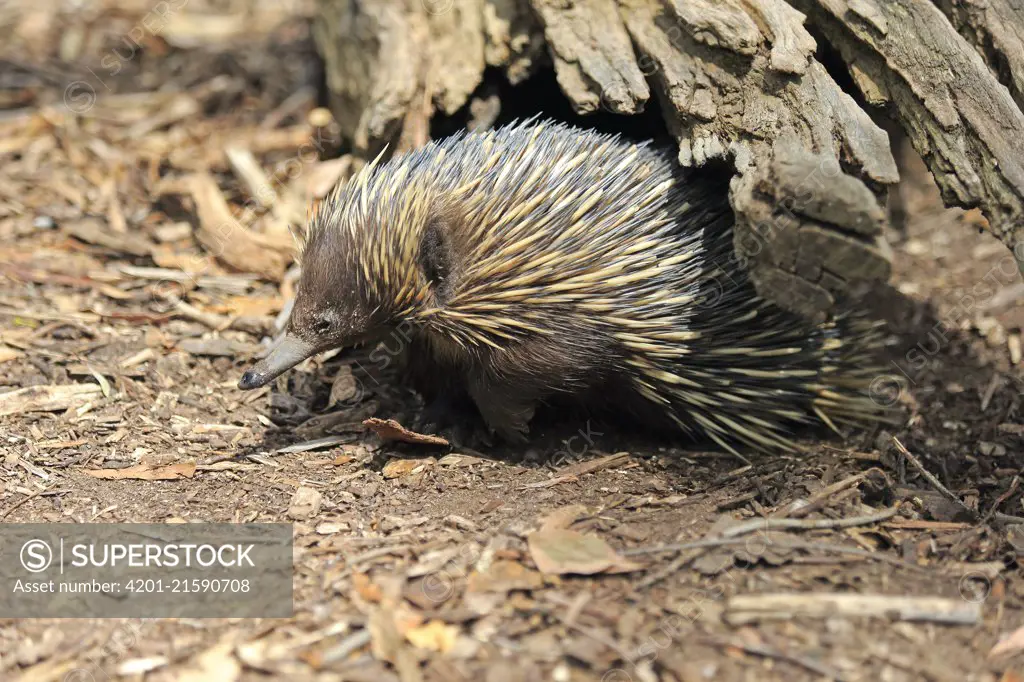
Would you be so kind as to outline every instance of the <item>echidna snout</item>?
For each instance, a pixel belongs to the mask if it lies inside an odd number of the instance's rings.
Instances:
[[[304,360],[326,350],[353,345],[366,339],[371,316],[367,312],[358,293],[351,289],[351,282],[337,266],[336,249],[344,247],[337,232],[328,232],[315,242],[307,245],[304,266],[298,285],[298,290],[284,334],[277,342],[266,357],[244,373],[238,384],[240,389],[249,390],[263,386]]]
[[[683,171],[670,151],[551,123],[527,123],[436,142],[380,165],[371,163],[321,202],[312,214],[302,254],[303,273],[286,341],[242,378],[241,388],[260,386],[310,354],[401,328],[411,331],[406,350],[410,378],[428,400],[458,391],[470,397],[491,429],[511,439],[524,438],[536,406],[558,396],[608,403],[638,419],[666,422],[688,435],[705,437],[732,451],[737,444],[765,450],[790,449],[793,429],[808,424],[864,423],[886,414],[868,395],[881,338],[876,325],[851,312],[817,327],[760,299],[733,254],[731,214],[726,183],[699,171]]]

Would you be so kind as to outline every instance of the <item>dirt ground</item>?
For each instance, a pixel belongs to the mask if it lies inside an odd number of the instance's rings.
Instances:
[[[551,427],[529,447],[464,450],[385,442],[361,425],[370,416],[409,422],[418,404],[363,352],[312,360],[266,389],[243,394],[235,382],[275,326],[294,284],[287,225],[301,223],[306,203],[351,170],[317,101],[317,75],[303,3],[257,3],[244,15],[230,2],[201,7],[233,21],[197,24],[184,10],[152,28],[144,3],[97,4],[57,15],[48,2],[16,2],[1,10],[0,118],[0,520],[16,522],[294,522],[294,617],[286,619],[0,620],[0,680],[416,680],[692,682],[703,680],[1021,680],[1024,587],[1017,555],[1024,547],[1019,299],[1024,289],[1012,259],[975,214],[944,209],[919,160],[900,147],[904,180],[894,205],[894,285],[871,300],[891,329],[890,366],[876,383],[877,395],[906,409],[904,424],[838,439],[807,434],[800,456],[756,457],[749,464],[718,452],[679,448],[585,421]],[[248,232],[216,234],[224,216],[237,218]]]

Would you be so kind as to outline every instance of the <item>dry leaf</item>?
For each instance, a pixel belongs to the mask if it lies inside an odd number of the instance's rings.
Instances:
[[[151,464],[141,464],[127,468],[115,469],[84,470],[84,473],[95,478],[106,479],[170,480],[174,480],[182,478],[192,478],[196,470],[196,462],[183,462],[164,466],[155,466]]]
[[[414,444],[421,444],[445,446],[450,444],[447,440],[440,436],[419,433],[408,430],[394,419],[369,418],[363,421],[364,426],[375,432],[383,441],[396,441]]]
[[[405,631],[405,638],[416,647],[420,649],[445,653],[454,647],[459,631],[457,626],[447,624],[439,620],[432,620],[425,624]]]
[[[619,556],[605,541],[594,535],[559,529],[537,531],[528,536],[528,543],[532,558],[541,572],[547,574],[573,574],[590,575],[600,573],[619,573],[640,570],[643,566]]]

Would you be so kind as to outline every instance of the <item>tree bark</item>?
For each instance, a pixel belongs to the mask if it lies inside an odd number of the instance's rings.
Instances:
[[[862,93],[871,103],[890,105],[938,184],[945,204],[982,209],[994,234],[1012,249],[1020,266],[1024,255],[1024,116],[1008,90],[936,6],[925,0],[795,0],[841,53]]]
[[[1024,108],[1024,5],[1018,0],[935,0],[937,4],[963,38],[973,45],[1002,84],[1007,87],[1019,108]]]
[[[886,135],[815,58],[816,43],[807,26],[819,31],[841,54],[860,93],[869,104],[891,106],[938,181],[946,203],[983,209],[995,234],[1011,247],[1022,241],[1024,118],[1012,95],[1023,92],[1023,31],[1016,0],[897,0],[321,0],[316,31],[339,121],[358,149],[368,154],[395,140],[399,150],[423,143],[433,113],[458,111],[482,82],[485,66],[502,68],[513,83],[540,69],[552,67],[564,95],[580,115],[602,110],[623,114],[639,113],[655,99],[678,146],[679,164],[694,168],[719,159],[736,169],[729,196],[737,217],[735,255],[745,261],[762,296],[815,320],[833,311],[837,300],[889,278],[889,253],[883,238],[886,193],[899,178]]]

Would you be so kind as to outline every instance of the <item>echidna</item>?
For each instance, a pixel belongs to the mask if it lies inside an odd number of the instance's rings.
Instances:
[[[379,164],[375,162],[338,187],[313,210],[302,251],[299,289],[283,341],[240,379],[240,389],[256,389],[317,352],[380,338],[400,326],[412,333],[413,361],[424,363],[451,388],[464,388],[489,427],[506,438],[523,439],[538,403],[560,396],[611,402],[643,421],[669,421],[691,436],[706,436],[730,451],[739,443],[758,449],[791,449],[788,435],[796,424],[866,422],[883,412],[866,390],[877,371],[871,360],[881,338],[875,326],[852,314],[815,327],[759,298],[732,252],[732,217],[724,184],[679,167],[669,151],[551,122],[526,122],[479,134],[458,135]]]

